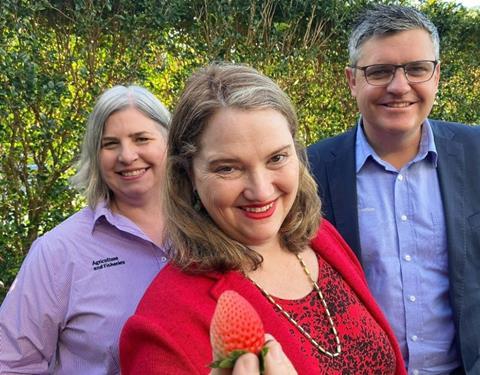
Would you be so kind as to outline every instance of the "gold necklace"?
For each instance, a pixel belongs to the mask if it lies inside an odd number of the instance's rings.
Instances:
[[[305,273],[311,282],[320,299],[323,306],[336,343],[336,348],[335,352],[328,351],[324,348],[301,326],[294,320],[288,312],[283,309],[283,307],[278,304],[268,292],[252,279],[247,276],[250,280],[264,295],[270,303],[274,305],[289,322],[296,327],[298,331],[304,335],[312,344],[315,347],[319,350],[319,352],[324,354],[331,358],[338,357],[341,353],[341,345],[338,333],[323,295],[316,281],[314,281],[302,258],[298,253],[296,255]]]

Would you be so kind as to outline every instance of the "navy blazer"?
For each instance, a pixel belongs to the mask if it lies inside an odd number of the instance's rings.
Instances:
[[[438,155],[438,166],[437,170],[445,213],[449,267],[450,294],[456,329],[456,340],[466,374],[480,375],[480,126],[471,126],[455,123],[429,120],[432,127]],[[361,260],[361,250],[358,223],[355,160],[356,127],[351,130],[338,136],[320,141],[307,149],[311,171],[317,183],[323,206],[322,210],[325,217],[334,225]]]

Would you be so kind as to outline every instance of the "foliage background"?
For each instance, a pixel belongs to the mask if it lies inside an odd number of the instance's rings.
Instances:
[[[1,302],[33,240],[77,210],[85,202],[68,184],[78,151],[87,117],[98,95],[111,85],[135,83],[150,88],[171,110],[186,78],[193,70],[213,60],[225,60],[249,64],[275,79],[290,96],[297,107],[301,123],[301,135],[305,144],[342,132],[354,124],[357,112],[342,74],[347,61],[347,39],[352,21],[359,10],[373,1],[364,0],[170,0],[1,0],[0,14],[0,279],[6,286],[0,289]],[[439,0],[413,1],[385,1],[376,2],[414,5],[426,13],[438,27],[441,37],[442,79],[432,117],[474,124],[480,122],[480,10],[467,10],[461,6]]]

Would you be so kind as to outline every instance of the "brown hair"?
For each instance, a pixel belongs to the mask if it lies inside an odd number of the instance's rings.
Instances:
[[[292,136],[295,140],[298,122],[295,111],[287,95],[270,79],[252,68],[241,65],[221,63],[214,63],[196,72],[190,77],[173,113],[168,142],[167,166],[165,195],[166,225],[166,236],[170,255],[172,262],[184,269],[197,272],[239,270],[248,267],[257,268],[263,260],[259,254],[227,236],[213,221],[204,209],[194,210],[195,199],[191,175],[193,158],[198,150],[200,138],[211,116],[222,108],[233,108],[245,110],[272,109],[282,114],[288,121]],[[300,164],[299,187],[295,201],[280,229],[282,245],[291,252],[300,252],[306,246],[317,230],[320,220],[321,205],[317,195],[315,182],[307,170],[304,148],[295,142],[296,149]]]

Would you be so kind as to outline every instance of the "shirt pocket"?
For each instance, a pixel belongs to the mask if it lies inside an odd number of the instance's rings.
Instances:
[[[443,216],[435,215],[437,214],[431,213],[431,219],[432,223],[431,242],[432,255],[438,256],[445,257],[445,262],[447,258],[446,235],[446,226],[445,221]]]

